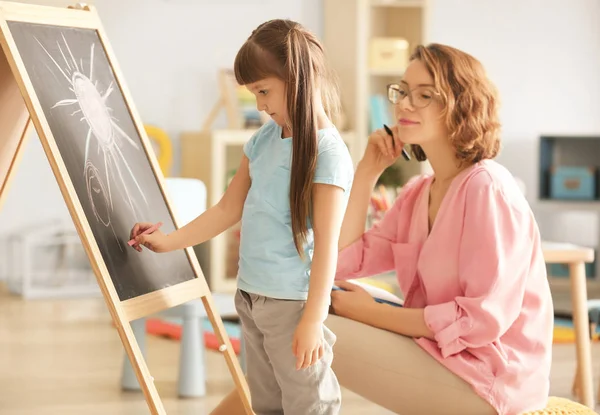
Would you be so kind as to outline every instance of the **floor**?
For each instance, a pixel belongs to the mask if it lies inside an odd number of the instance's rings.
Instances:
[[[0,285],[0,414],[5,415],[55,415],[138,415],[150,413],[141,393],[120,391],[119,384],[123,355],[123,350],[102,298],[60,301],[54,300],[25,301],[10,295]],[[168,415],[206,415],[233,386],[223,357],[214,352],[207,353],[208,380],[206,397],[195,399],[177,399],[178,342],[150,336],[147,345],[147,362]],[[554,362],[551,377],[551,394],[569,397],[574,367],[574,345],[557,345],[554,349]],[[342,415],[382,415],[391,413],[364,400],[351,392],[343,390],[344,407]],[[600,374],[600,345],[594,344],[593,349],[595,388]]]

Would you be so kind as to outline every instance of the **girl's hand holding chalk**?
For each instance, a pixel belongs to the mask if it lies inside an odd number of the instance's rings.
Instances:
[[[139,252],[142,251],[141,245],[142,245],[154,252],[164,252],[168,251],[167,240],[167,236],[158,229],[162,226],[162,222],[156,224],[148,223],[138,223],[134,225],[130,234],[130,241],[127,243]]]

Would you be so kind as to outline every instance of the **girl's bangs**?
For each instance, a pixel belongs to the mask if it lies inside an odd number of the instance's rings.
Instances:
[[[279,66],[273,57],[253,42],[246,42],[239,51],[234,62],[234,70],[236,81],[241,85],[246,85],[271,77],[283,78],[277,70]]]

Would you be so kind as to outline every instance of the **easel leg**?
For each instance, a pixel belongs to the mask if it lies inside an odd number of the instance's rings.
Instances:
[[[121,340],[127,352],[128,356],[133,357],[131,363],[136,374],[139,383],[141,384],[144,395],[152,415],[167,415],[154,383],[154,380],[150,374],[142,354],[131,326],[127,322],[121,326],[117,327]],[[124,317],[118,318],[113,317],[113,321],[117,324],[121,321],[125,321]]]
[[[21,94],[19,87],[14,78],[5,54],[0,54],[0,209],[3,201],[6,196],[9,183],[14,174],[16,167],[19,163],[23,148],[32,123],[29,112]]]
[[[241,368],[244,374],[246,374],[246,351],[244,337],[243,335],[240,335],[240,349],[239,360]]]
[[[123,390],[132,391],[140,391],[141,387],[137,379],[135,372],[128,356],[125,352],[124,357],[121,384]],[[131,328],[140,348],[143,357],[145,358],[146,354],[146,318],[142,318],[131,322]]]
[[[0,157],[0,210],[6,196],[10,182],[16,170],[15,166],[19,163],[27,137],[31,128],[31,120],[28,116],[24,121],[22,128],[22,132],[17,141],[12,143],[5,141],[8,137],[4,136],[5,132],[0,133],[0,150],[3,150],[2,147],[13,147],[13,156],[6,158]]]
[[[221,319],[215,315],[216,308],[210,296],[203,296],[202,300],[209,319],[220,344],[219,350],[223,353],[233,378],[241,399],[243,407],[248,415],[254,415],[251,405],[249,389],[246,379],[242,371],[237,357],[234,351]]]

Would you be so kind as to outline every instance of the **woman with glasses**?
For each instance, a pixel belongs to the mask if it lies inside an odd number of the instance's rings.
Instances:
[[[343,289],[332,292],[332,312],[326,324],[337,336],[333,366],[341,385],[401,415],[424,414],[515,414],[544,408],[548,397],[553,323],[553,309],[537,224],[527,202],[510,172],[493,160],[500,148],[497,94],[478,61],[466,53],[444,45],[418,46],[400,82],[388,86],[388,98],[394,105],[397,124],[392,128],[393,136],[383,130],[373,133],[357,169],[341,233],[336,285]],[[395,203],[380,222],[365,233],[364,226],[371,192],[380,174],[398,158],[404,145],[409,145],[418,161],[429,160],[434,174],[415,177],[405,185]],[[345,280],[369,276],[394,270],[405,301],[403,308],[376,302],[362,288]]]
[[[400,415],[511,415],[545,408],[549,391],[553,321],[553,309],[537,224],[524,196],[510,173],[493,160],[500,148],[497,94],[479,62],[468,54],[448,46],[435,44],[417,47],[400,82],[388,86],[388,97],[395,107],[396,124],[389,135],[385,130],[373,132],[356,173],[340,236],[336,284],[341,290],[332,291],[332,311],[325,324],[336,334],[333,368],[340,385]],[[380,174],[397,159],[406,144],[419,161],[429,160],[434,174],[414,177],[404,187],[386,216],[368,231],[364,230],[371,192]],[[404,307],[377,302],[364,289],[346,280],[374,275],[394,270],[404,298]],[[225,399],[213,414],[244,413],[236,393]]]

